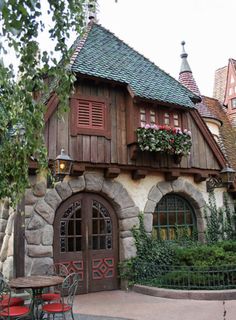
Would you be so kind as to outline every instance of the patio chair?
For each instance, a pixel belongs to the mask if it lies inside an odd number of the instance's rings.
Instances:
[[[52,316],[54,320],[55,315],[61,314],[64,320],[66,319],[66,313],[70,313],[72,319],[74,320],[73,311],[73,305],[74,297],[76,293],[78,285],[78,274],[74,273],[71,273],[65,278],[61,287],[61,297],[59,302],[54,302],[42,305],[42,312],[47,315],[47,319],[48,319]]]
[[[69,272],[65,265],[61,263],[57,263],[52,265],[48,268],[48,269],[46,273],[48,275],[55,275],[60,276],[65,278],[65,277],[69,275]],[[41,298],[42,301],[44,302],[48,302],[60,300],[60,287],[49,288],[49,292],[42,293]]]
[[[11,295],[10,297],[5,293],[3,297],[4,298],[0,300],[0,307],[2,307],[3,308],[8,306],[8,305],[12,306],[16,306],[23,305],[24,303],[24,299],[20,297],[15,297]],[[1,272],[0,273],[0,292],[3,292],[7,283],[7,279],[5,278]]]
[[[0,319],[18,319],[23,318],[25,319],[28,314],[30,314],[31,311],[29,307],[22,305],[16,305],[12,304],[14,297],[12,297],[12,291],[6,281],[2,280],[1,280],[0,301]]]

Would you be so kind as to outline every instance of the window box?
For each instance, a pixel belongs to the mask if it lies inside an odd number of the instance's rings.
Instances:
[[[162,153],[173,155],[173,158],[176,163],[180,163],[182,156],[186,156],[190,154],[190,150],[192,145],[191,137],[191,133],[186,128],[183,132],[180,128],[172,128],[167,126],[149,125],[148,124],[142,127],[141,127],[136,130],[137,136],[137,143],[139,150],[144,151]]]

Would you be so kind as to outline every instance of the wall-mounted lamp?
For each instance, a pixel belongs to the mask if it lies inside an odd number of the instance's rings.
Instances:
[[[212,177],[212,176],[206,181],[207,192],[210,192],[217,188],[225,187],[229,189],[232,184],[234,183],[235,177],[236,172],[231,167],[227,166],[226,167],[222,169],[219,176],[215,177]]]
[[[54,175],[57,176],[61,181],[66,175],[70,175],[72,169],[73,161],[70,156],[66,154],[64,149],[61,149],[61,154],[57,156],[54,165]]]

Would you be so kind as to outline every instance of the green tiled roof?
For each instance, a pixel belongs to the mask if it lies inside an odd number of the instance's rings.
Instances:
[[[82,45],[79,41],[74,44],[75,51],[72,60],[71,71],[115,81],[129,85],[135,96],[152,100],[162,101],[187,107],[195,107],[191,99],[199,99],[196,95],[182,85],[176,80],[153,63],[130,47],[105,28],[100,25],[94,23],[88,33]]]

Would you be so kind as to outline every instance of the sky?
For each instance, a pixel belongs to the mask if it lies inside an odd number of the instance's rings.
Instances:
[[[227,65],[229,58],[236,58],[235,24],[236,0],[116,0],[98,0],[99,10],[97,17],[99,23],[109,30],[126,43],[175,78],[178,79],[181,62],[180,55],[182,51],[181,41],[186,41],[185,50],[188,54],[188,60],[195,79],[202,95],[213,96],[214,73],[217,69]]]

